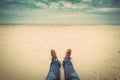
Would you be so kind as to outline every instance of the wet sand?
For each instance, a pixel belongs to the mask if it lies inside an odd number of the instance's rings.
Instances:
[[[58,57],[62,64],[62,62],[63,58],[67,49],[70,48],[72,49],[72,61],[75,69],[81,79],[82,80],[120,80],[120,30],[120,26],[110,26],[98,25],[88,26],[82,25],[78,26],[67,26],[57,25],[52,26],[48,25],[49,26],[41,25],[30,25],[32,26],[26,25],[19,25],[15,26],[10,25],[12,26],[0,26],[0,80],[45,80],[46,77],[48,73],[51,60],[50,59],[50,51],[51,49],[55,49],[57,53]],[[63,68],[61,68],[61,80],[64,80],[64,77]]]

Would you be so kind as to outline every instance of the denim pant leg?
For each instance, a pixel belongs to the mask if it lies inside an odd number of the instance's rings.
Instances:
[[[77,74],[74,69],[72,64],[70,60],[65,60],[64,62],[63,60],[63,65],[65,77],[65,80],[80,80]]]
[[[49,72],[46,78],[46,80],[60,80],[60,64],[61,66],[60,61],[52,61],[51,63]]]

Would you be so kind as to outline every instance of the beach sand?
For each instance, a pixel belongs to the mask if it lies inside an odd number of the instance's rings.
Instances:
[[[47,76],[50,66],[51,59],[50,52],[51,49],[55,49],[58,57],[61,62],[62,63],[65,53],[68,48],[72,49],[72,62],[74,66],[74,68],[78,74],[81,80],[120,80],[120,26],[115,26],[95,25],[91,26],[83,25],[76,25],[78,26],[73,25],[69,26],[55,25],[14,25],[6,26],[8,25],[4,26],[0,26],[0,80],[45,80],[46,76]],[[61,80],[64,80],[64,71],[62,66],[61,69]]]

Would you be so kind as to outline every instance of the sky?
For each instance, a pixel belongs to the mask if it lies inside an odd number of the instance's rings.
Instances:
[[[0,24],[120,24],[120,0],[0,0]]]

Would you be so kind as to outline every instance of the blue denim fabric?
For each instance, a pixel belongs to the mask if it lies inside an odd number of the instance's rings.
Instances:
[[[80,80],[80,79],[75,71],[71,62],[72,61],[68,59],[68,60],[63,61],[63,65],[65,77],[65,80]]]
[[[47,76],[46,80],[60,80],[60,65],[61,65],[60,61],[52,61],[51,63],[49,72]]]
[[[74,69],[72,64],[70,60],[65,60],[64,62],[63,60],[63,65],[65,77],[65,80],[80,80],[77,74]],[[60,65],[61,65],[60,61],[52,61],[51,63],[49,72],[46,78],[46,80],[60,80]]]

